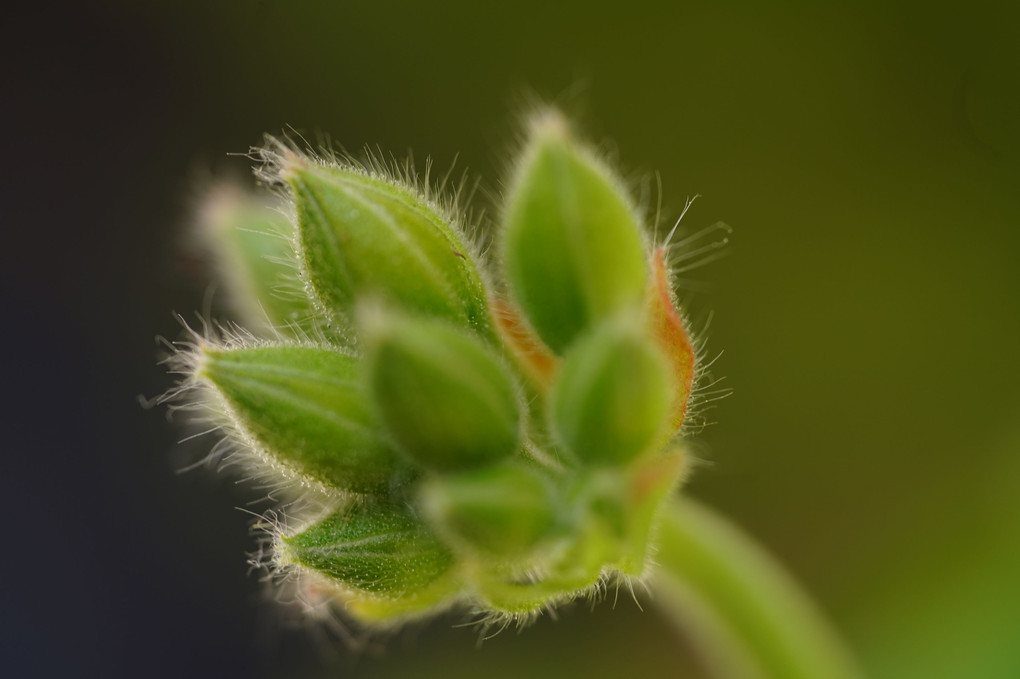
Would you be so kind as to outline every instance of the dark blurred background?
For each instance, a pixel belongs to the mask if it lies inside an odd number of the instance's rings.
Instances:
[[[707,460],[687,490],[736,520],[787,564],[846,635],[873,677],[1020,677],[1020,17],[1013,3],[862,2],[846,8],[792,2],[723,7],[717,3],[384,3],[153,0],[38,4],[5,11],[0,42],[4,144],[0,277],[4,314],[0,494],[9,520],[0,567],[0,674],[11,677],[701,677],[697,662],[661,616],[628,601],[572,608],[521,633],[506,633],[476,649],[477,630],[454,628],[456,617],[417,627],[359,651],[314,640],[321,628],[290,623],[267,599],[244,557],[255,545],[244,511],[258,491],[205,469],[177,474],[209,441],[179,447],[180,427],[138,403],[172,384],[157,360],[156,336],[179,337],[174,311],[194,317],[211,279],[184,236],[197,188],[212,175],[247,176],[248,161],[232,156],[289,125],[357,150],[365,145],[468,168],[495,194],[520,103],[533,94],[563,103],[633,178],[661,176],[666,221],[674,219],[688,194],[703,194],[684,220],[692,229],[723,219],[735,229],[729,258],[690,273],[704,289],[690,300],[697,316],[715,310],[709,343],[734,395],[720,404],[701,438]]]

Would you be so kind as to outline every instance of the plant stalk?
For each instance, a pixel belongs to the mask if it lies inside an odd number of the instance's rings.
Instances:
[[[667,505],[662,519],[653,585],[656,603],[693,641],[713,674],[726,679],[861,679],[862,675],[844,644],[809,598],[763,549],[721,516],[691,500],[677,499]]]

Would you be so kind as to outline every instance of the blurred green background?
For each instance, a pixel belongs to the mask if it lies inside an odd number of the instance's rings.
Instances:
[[[2,487],[9,520],[0,660],[15,676],[476,677],[702,677],[696,658],[653,609],[638,610],[627,594],[594,609],[578,606],[519,634],[508,632],[475,649],[476,632],[455,615],[354,649],[315,641],[322,628],[281,617],[243,561],[256,542],[246,531],[259,490],[206,470],[175,474],[209,442],[178,447],[179,428],[135,398],[159,394],[171,382],[157,365],[153,336],[179,337],[172,310],[193,318],[210,288],[209,271],[184,237],[191,205],[208,177],[249,172],[247,160],[231,156],[288,125],[356,151],[365,145],[468,170],[484,180],[480,204],[497,194],[521,104],[536,96],[561,103],[640,186],[661,177],[665,222],[675,219],[688,194],[702,193],[683,223],[693,229],[723,220],[735,229],[728,257],[689,274],[698,283],[690,301],[696,318],[714,312],[708,344],[733,395],[711,412],[699,451],[705,461],[687,489],[759,537],[817,597],[874,677],[1019,677],[1020,656],[1020,14],[1010,2],[975,2],[941,8],[918,2],[737,4],[665,2],[587,3],[177,2],[109,0],[18,9],[2,28],[5,154],[0,282],[5,304]]]

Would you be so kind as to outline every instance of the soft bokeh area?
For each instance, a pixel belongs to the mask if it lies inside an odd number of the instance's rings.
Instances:
[[[250,162],[233,155],[288,127],[355,151],[367,146],[480,176],[479,207],[492,207],[523,108],[537,97],[560,103],[616,159],[654,215],[659,181],[666,228],[690,195],[701,193],[681,225],[693,231],[722,219],[734,229],[728,256],[689,273],[693,317],[707,322],[710,352],[733,395],[718,403],[697,446],[703,463],[687,489],[758,537],[815,595],[875,679],[919,677],[1015,678],[1020,674],[1020,16],[1009,2],[973,2],[936,10],[931,4],[870,2],[852,5],[681,3],[420,3],[110,0],[21,9],[2,21],[4,169],[0,273],[6,317],[0,488],[7,512],[0,662],[4,676],[199,677],[701,677],[705,675],[685,642],[640,592],[643,613],[625,591],[594,607],[577,605],[520,633],[507,632],[475,648],[479,632],[454,615],[352,648],[280,614],[244,561],[256,540],[247,533],[259,491],[208,469],[177,473],[213,443],[207,436],[178,447],[181,428],[138,401],[169,388],[153,337],[182,335],[174,316],[222,308],[207,267],[188,238],[189,214],[211,176],[248,177]]]

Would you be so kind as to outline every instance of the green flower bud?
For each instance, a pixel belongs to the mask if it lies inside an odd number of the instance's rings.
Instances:
[[[661,437],[668,422],[674,393],[669,365],[654,341],[641,334],[642,322],[631,322],[625,317],[604,323],[579,341],[565,358],[552,394],[550,420],[555,434],[577,459],[594,465],[624,465],[663,441]]]
[[[506,274],[522,311],[543,341],[561,355],[582,332],[621,309],[639,307],[647,290],[648,270],[643,239],[635,214],[620,184],[607,168],[571,137],[564,120],[550,112],[533,123],[531,136],[510,191],[506,209],[503,245]]]
[[[298,530],[276,530],[270,563],[296,576],[308,601],[335,604],[364,624],[389,625],[462,603],[491,619],[527,621],[559,602],[598,591],[607,581],[647,576],[663,506],[686,471],[684,452],[670,444],[685,418],[698,358],[671,288],[668,264],[671,239],[652,253],[633,206],[616,175],[571,134],[557,113],[536,116],[501,210],[504,228],[492,263],[507,285],[485,288],[490,278],[453,220],[410,180],[393,180],[365,167],[322,162],[278,146],[264,152],[260,178],[290,187],[295,217],[289,221],[243,195],[217,195],[207,206],[203,233],[243,325],[225,346],[199,339],[170,361],[184,382],[162,400],[195,394],[196,402],[276,482],[311,491],[285,508]]]
[[[285,161],[283,175],[292,188],[297,210],[303,264],[312,286],[328,313],[343,325],[349,323],[354,306],[363,296],[377,296],[398,307],[428,316],[441,317],[472,328],[484,335],[492,333],[484,287],[469,250],[459,235],[429,203],[408,188],[352,168],[327,167],[291,154]]]
[[[228,300],[245,327],[252,331],[272,331],[294,335],[288,329],[298,328],[308,330],[315,326],[315,310],[296,277],[296,261],[293,242],[295,227],[270,200],[247,195],[240,187],[224,183],[210,191],[203,202],[199,217],[199,238],[213,256],[217,272],[228,293]]]
[[[421,492],[421,505],[437,531],[452,544],[470,553],[513,560],[524,560],[541,540],[549,535],[555,523],[556,513],[553,491],[548,481],[531,468],[516,464],[503,464],[439,476],[427,480]]]
[[[201,348],[195,376],[208,384],[220,395],[239,433],[250,439],[256,449],[290,471],[332,487],[358,492],[370,492],[384,489],[399,465],[398,459],[384,439],[363,387],[361,365],[352,357],[334,350],[308,346],[281,345],[244,348]]]
[[[339,583],[345,590],[387,597],[403,597],[416,594],[449,572],[453,564],[453,554],[405,507],[369,504],[357,504],[333,514],[295,535],[281,538],[282,561],[301,565]]]
[[[368,347],[367,372],[372,394],[384,425],[404,454],[428,469],[449,470],[489,464],[513,453],[517,447],[521,428],[521,406],[514,381],[499,357],[475,335],[443,321],[411,317],[374,308],[363,316],[362,331]]]

